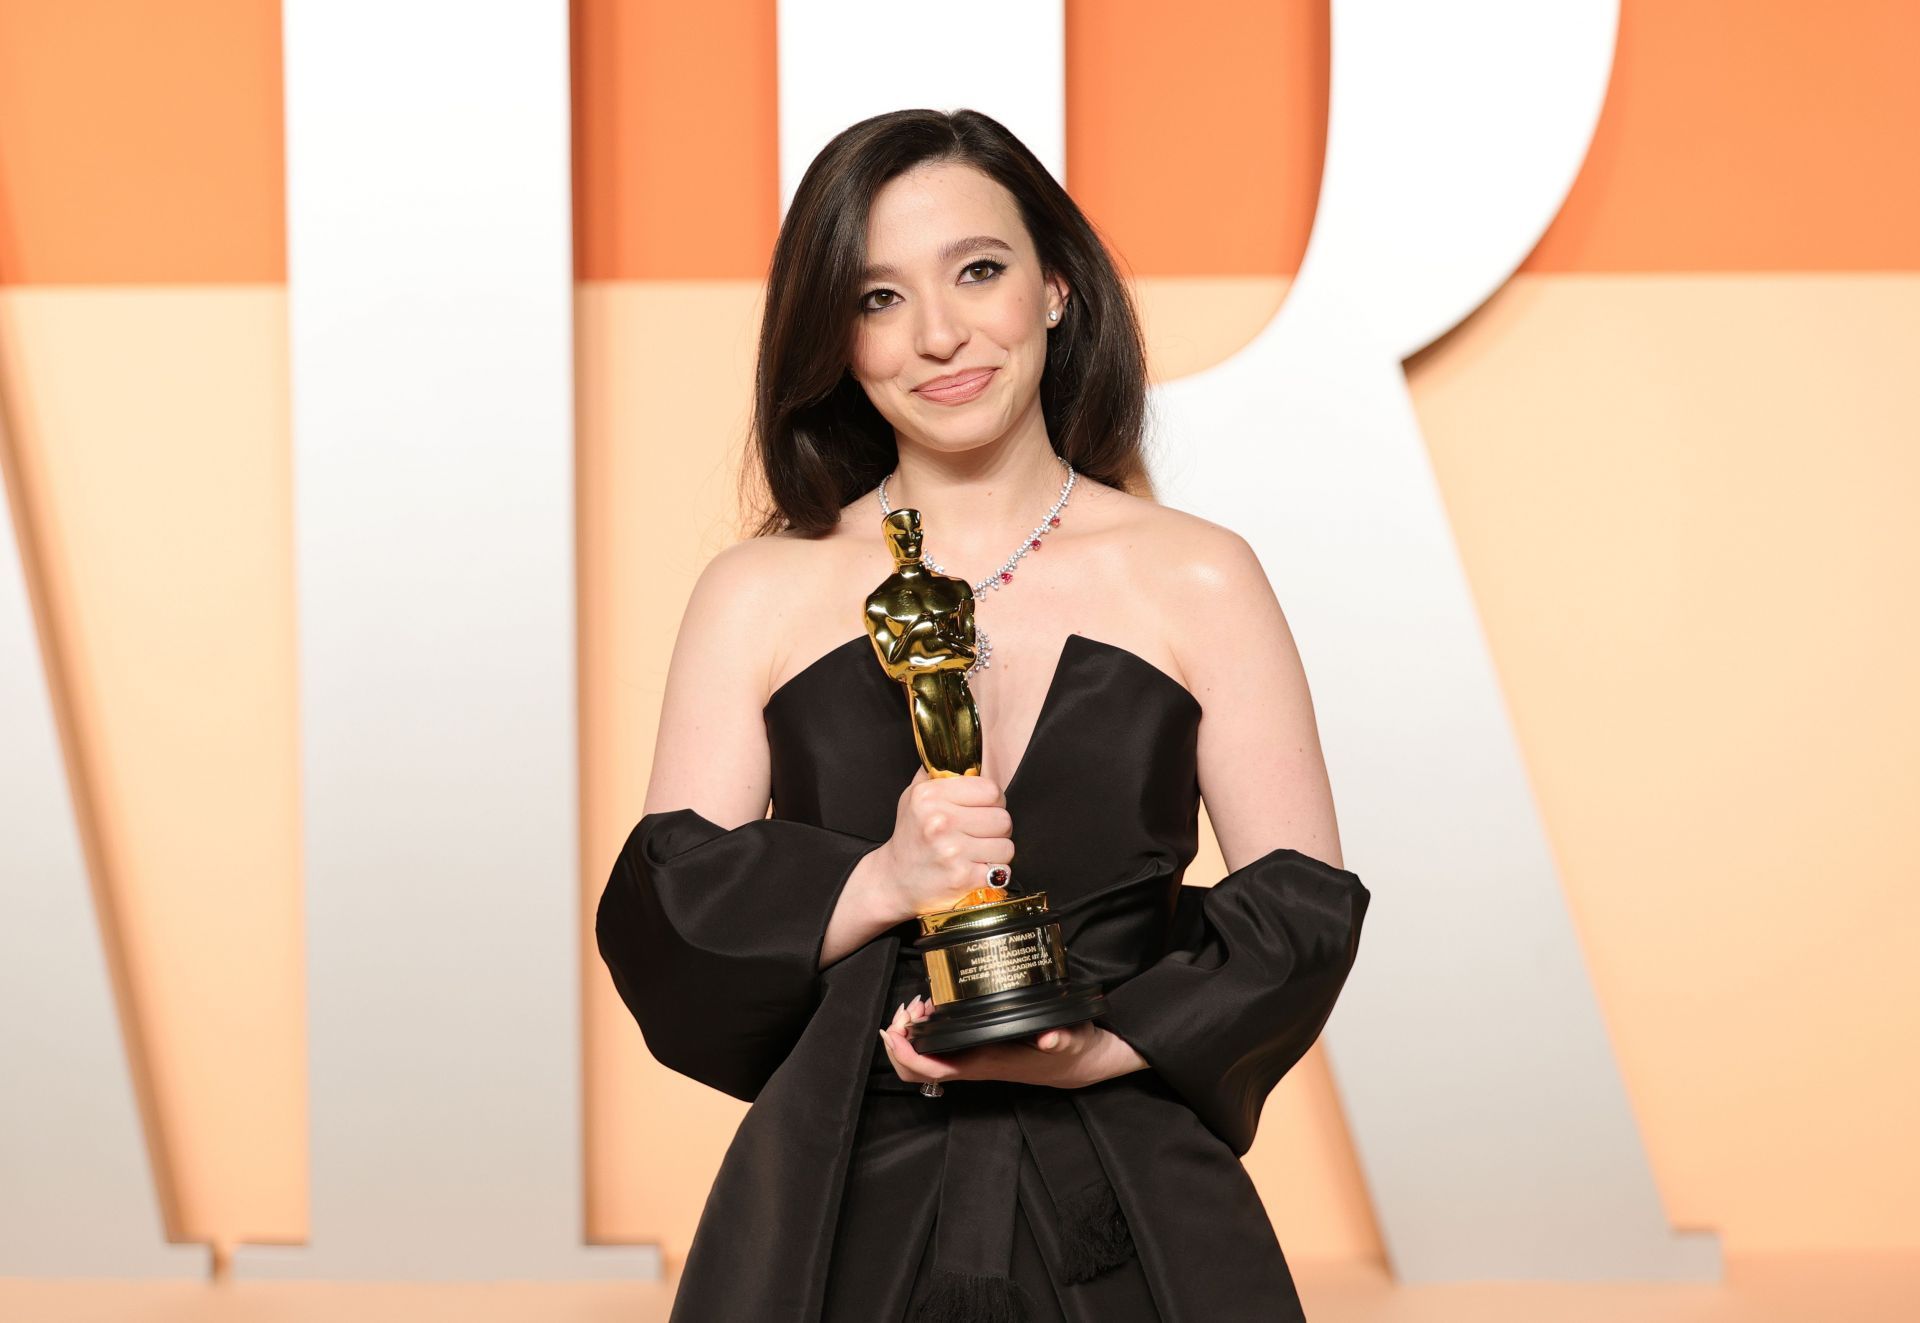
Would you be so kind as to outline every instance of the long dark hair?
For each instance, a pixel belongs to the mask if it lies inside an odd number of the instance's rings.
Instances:
[[[757,477],[763,490],[742,492],[754,537],[789,530],[812,537],[833,529],[844,506],[875,486],[897,463],[895,432],[848,371],[871,202],[884,183],[925,162],[958,162],[976,167],[1010,191],[1033,242],[1044,274],[1063,276],[1072,292],[1060,324],[1051,329],[1040,391],[1042,411],[1053,448],[1083,475],[1124,490],[1144,484],[1142,441],[1146,418],[1146,354],[1136,308],[1099,235],[1074,201],[1023,143],[995,119],[974,110],[902,109],[861,120],[835,136],[807,167],[781,226],[770,265],[757,356],[749,445],[754,463],[743,466],[743,484]]]

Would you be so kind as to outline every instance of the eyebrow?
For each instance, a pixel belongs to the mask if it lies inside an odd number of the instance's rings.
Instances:
[[[990,235],[974,235],[955,240],[943,246],[937,256],[942,263],[950,261],[968,251],[984,249],[994,249],[1012,254],[1014,250],[1007,242]],[[898,278],[899,272],[895,267],[885,264],[872,264],[865,267],[862,274],[862,280]]]

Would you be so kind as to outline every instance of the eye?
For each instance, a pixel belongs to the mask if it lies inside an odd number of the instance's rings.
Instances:
[[[876,288],[861,295],[860,310],[864,313],[878,312],[892,306],[898,299],[897,292],[886,288]],[[964,283],[985,283],[995,278],[1006,269],[1006,264],[992,259],[977,259],[961,269],[966,272],[972,272],[983,268],[987,271],[986,275]],[[889,301],[876,306],[869,301],[881,295],[889,296]]]

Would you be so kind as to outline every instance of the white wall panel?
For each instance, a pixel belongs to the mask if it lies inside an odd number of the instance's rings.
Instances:
[[[312,1237],[307,1247],[246,1247],[236,1260],[242,1276],[480,1280],[654,1274],[652,1250],[585,1247],[582,1192],[568,17],[565,0],[476,6],[424,0],[287,0],[284,26],[296,537],[312,1125]]]
[[[1304,266],[1277,318],[1232,361],[1160,389],[1157,477],[1166,500],[1238,529],[1258,550],[1302,646],[1333,781],[1346,861],[1375,891],[1358,966],[1328,1027],[1329,1056],[1393,1268],[1407,1282],[1492,1278],[1715,1279],[1718,1240],[1669,1228],[1605,1029],[1406,386],[1402,359],[1455,324],[1507,279],[1561,205],[1593,133],[1612,61],[1615,0],[1460,0],[1454,4],[1333,0],[1331,102],[1325,180]]]
[[[976,109],[1006,125],[1058,179],[1065,180],[1065,23],[1063,0],[985,0],[962,7],[902,4],[895,0],[781,0],[777,10],[780,207],[783,216],[799,180],[822,146],[843,129],[873,115],[903,108]]]

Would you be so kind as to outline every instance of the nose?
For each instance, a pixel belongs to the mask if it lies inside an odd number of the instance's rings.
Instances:
[[[925,357],[943,360],[951,358],[958,348],[966,342],[970,332],[962,318],[963,314],[950,304],[947,298],[939,294],[923,297],[919,302],[919,313],[916,323],[916,350]]]

